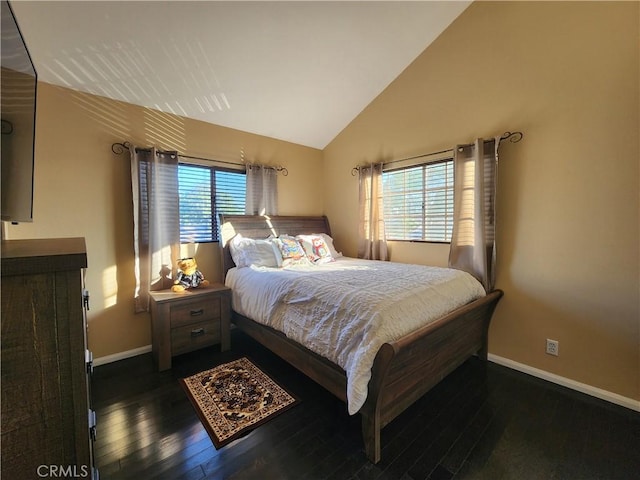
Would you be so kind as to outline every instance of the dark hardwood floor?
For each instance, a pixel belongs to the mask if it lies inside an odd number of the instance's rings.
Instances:
[[[93,379],[93,398],[98,417],[96,460],[102,480],[115,479],[359,479],[407,480],[430,479],[640,479],[640,414],[496,365],[470,359],[382,431],[383,459],[377,466],[368,462],[363,452],[359,416],[349,417],[344,404],[240,332],[232,332],[232,351],[222,353],[215,347],[174,358],[172,370],[160,373],[154,371],[150,354],[97,367]],[[177,379],[245,355],[303,401],[298,405],[223,448],[216,451]]]

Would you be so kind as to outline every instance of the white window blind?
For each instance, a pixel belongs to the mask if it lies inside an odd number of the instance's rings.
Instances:
[[[453,213],[453,159],[440,161],[383,172],[384,206],[384,215],[387,240],[406,240],[436,242],[450,242],[451,238]]]
[[[218,217],[219,213],[230,214],[244,214],[245,210],[246,190],[246,173],[198,165],[182,164],[178,165],[180,209],[180,243],[206,242],[219,241]]]

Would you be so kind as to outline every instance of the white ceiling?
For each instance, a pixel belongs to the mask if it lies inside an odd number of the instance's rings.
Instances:
[[[53,1],[43,2],[15,0],[11,3],[41,81],[220,125],[322,149],[380,93],[469,5],[469,1],[389,1],[333,2],[329,1],[279,2],[157,1]]]

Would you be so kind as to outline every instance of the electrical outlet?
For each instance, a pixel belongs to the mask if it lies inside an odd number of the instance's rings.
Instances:
[[[559,343],[557,340],[547,339],[546,342],[546,353],[551,355],[558,356],[559,354]]]

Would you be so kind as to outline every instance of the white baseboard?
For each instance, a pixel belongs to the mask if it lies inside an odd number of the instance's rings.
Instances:
[[[151,345],[147,345],[142,347],[101,357],[94,359],[93,363],[94,367],[103,365],[125,359],[133,357],[139,355],[149,353],[153,350]]]
[[[636,411],[640,411],[640,401],[625,397],[618,394],[614,393],[585,384],[548,372],[489,353],[488,360],[492,362],[533,376],[580,392]]]

